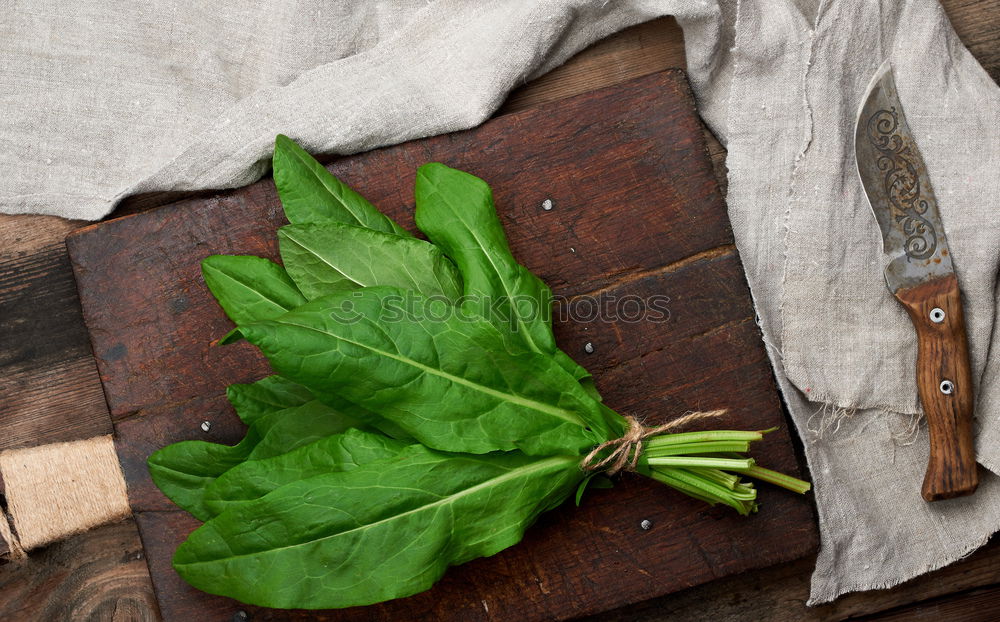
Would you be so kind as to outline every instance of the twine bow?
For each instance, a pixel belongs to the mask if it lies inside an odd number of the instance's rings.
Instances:
[[[645,439],[685,426],[693,422],[720,416],[726,413],[726,409],[700,412],[691,412],[663,425],[650,428],[644,426],[631,416],[624,417],[630,426],[622,437],[604,442],[593,449],[581,462],[581,469],[588,471],[605,470],[608,475],[614,475],[622,470],[634,472],[643,449],[643,443]],[[598,456],[607,449],[612,450],[602,459],[598,460]]]

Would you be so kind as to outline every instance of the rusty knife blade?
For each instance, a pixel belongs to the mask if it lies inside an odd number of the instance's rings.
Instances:
[[[927,169],[908,124],[896,89],[890,64],[886,61],[876,73],[869,86],[858,114],[855,132],[855,152],[858,171],[868,200],[882,233],[884,253],[891,259],[884,272],[888,288],[894,292],[954,273],[953,264]]]

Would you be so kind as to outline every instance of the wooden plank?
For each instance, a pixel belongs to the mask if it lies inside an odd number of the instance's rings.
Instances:
[[[4,397],[0,410],[0,450],[64,441],[70,441],[110,434],[112,430],[103,393],[93,357],[88,354],[34,369],[10,369],[0,376],[0,394]]]
[[[992,586],[940,598],[861,619],[882,622],[917,622],[921,621],[936,622],[943,620],[950,622],[977,622],[994,621],[1000,619],[1000,586]]]
[[[759,429],[782,423],[780,408],[698,121],[682,73],[669,71],[610,89],[501,117],[475,130],[379,150],[334,162],[332,170],[405,226],[412,228],[412,183],[418,164],[436,159],[480,175],[490,181],[516,257],[552,286],[568,315],[556,320],[557,340],[595,373],[609,403],[655,423],[692,409],[733,407],[717,425]],[[209,199],[186,202],[89,228],[71,236],[68,242],[118,438],[129,487],[165,617],[178,619],[198,613],[208,620],[232,616],[233,602],[203,595],[179,583],[167,563],[178,541],[194,526],[163,499],[148,480],[143,462],[150,451],[172,440],[206,437],[198,423],[210,417],[221,439],[237,440],[240,430],[221,396],[226,383],[265,375],[265,366],[248,346],[210,348],[207,343],[230,327],[201,282],[197,260],[216,251],[275,255],[272,233],[282,220],[272,183],[266,182]],[[452,570],[434,590],[404,600],[337,614],[337,619],[410,619],[415,612],[437,619],[560,618],[598,611],[809,552],[817,542],[808,500],[782,491],[764,490],[767,512],[748,520],[720,508],[711,508],[651,482],[628,478],[611,492],[593,494],[584,508],[563,507],[540,521],[520,546]],[[666,303],[661,321],[627,321],[614,314],[615,303],[628,297],[648,303],[659,295]],[[786,430],[768,437],[757,454],[775,467],[795,471],[796,462]],[[600,317],[568,317],[584,301],[606,309]],[[657,526],[645,533],[639,526],[643,518]]]
[[[32,553],[29,559],[19,563],[0,564],[0,619],[12,621],[73,620],[119,620],[133,622],[151,622],[160,619],[138,534],[132,520],[121,523],[100,527],[85,534]]]
[[[0,228],[0,344],[0,433],[0,450],[49,442],[74,440],[110,433],[111,428],[101,387],[90,351],[89,338],[83,323],[69,261],[62,242],[63,237],[80,223],[47,217],[34,219],[6,216]]]
[[[941,4],[944,9],[961,41],[965,44],[971,53],[995,82],[1000,82],[1000,0],[942,0]]]
[[[504,114],[628,81],[645,75],[672,68],[686,69],[683,34],[674,17],[665,17],[631,27],[607,38],[582,51],[565,64],[554,69],[512,92],[502,106],[498,114]]]
[[[948,599],[948,595],[959,594],[948,608],[961,609],[961,595],[980,586],[995,586],[1000,575],[1000,541],[993,541],[966,559],[934,572],[923,575],[891,589],[846,594],[832,603],[807,608],[810,576],[815,564],[814,556],[756,571],[724,578],[677,593],[591,617],[583,618],[577,622],[671,622],[678,619],[687,622],[708,622],[752,620],[762,622],[827,622],[861,619],[883,613],[897,615],[899,619],[911,619],[902,614],[910,607],[916,608]],[[995,620],[995,615],[970,619]],[[948,616],[937,620],[951,620]]]

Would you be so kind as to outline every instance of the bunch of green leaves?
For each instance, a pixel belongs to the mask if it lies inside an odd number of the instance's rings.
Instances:
[[[536,517],[576,493],[577,502],[594,473],[581,469],[581,461],[594,447],[625,434],[627,421],[602,403],[589,374],[555,345],[549,313],[551,290],[512,256],[486,182],[438,163],[421,166],[415,179],[416,224],[429,241],[417,239],[336,178],[287,137],[277,137],[273,175],[289,224],[277,231],[282,265],[256,256],[210,256],[203,261],[204,280],[236,327],[221,343],[245,339],[262,350],[277,374],[251,384],[229,386],[227,396],[248,430],[235,447],[199,441],[179,442],[157,451],[147,461],[154,481],[171,500],[204,522],[177,550],[173,567],[194,587],[259,605],[283,608],[333,608],[368,604],[413,594],[429,588],[451,566],[513,546]],[[740,476],[744,474],[804,493],[809,484],[759,467],[743,454],[762,432],[714,431],[667,434],[647,439],[635,470],[709,504],[723,503],[743,514],[756,510],[756,490]]]

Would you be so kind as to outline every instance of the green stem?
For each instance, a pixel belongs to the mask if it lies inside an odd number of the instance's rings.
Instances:
[[[727,495],[735,499],[743,501],[751,501],[756,499],[757,493],[756,489],[751,486],[742,486],[738,485],[727,491]],[[705,476],[704,472],[707,469],[691,468],[686,469],[678,469],[678,470],[689,474],[693,477],[697,477],[713,483],[720,486],[720,484]]]
[[[725,501],[725,500],[685,481],[683,481],[673,476],[670,471],[651,470],[650,473],[651,478],[661,483],[674,488],[694,498],[712,505]]]
[[[696,471],[702,476],[709,480],[719,484],[731,490],[735,490],[740,481],[738,476],[728,473],[718,469],[702,468],[697,469],[689,469],[690,471]]]
[[[748,469],[754,465],[753,459],[734,459],[710,457],[691,457],[687,456],[665,457],[651,457],[641,456],[639,462],[654,466],[687,467],[699,467],[708,468],[731,469],[735,470],[742,469]]]
[[[811,489],[811,483],[785,474],[754,465],[744,469],[732,469],[755,479],[773,484],[801,494],[803,494]]]
[[[652,457],[660,457],[691,454],[720,453],[726,452],[731,453],[745,453],[749,448],[749,441],[736,441],[714,442],[710,442],[692,443],[687,443],[680,445],[666,446],[662,446],[650,448],[645,448],[643,454]]]
[[[752,499],[746,493],[737,494],[695,473],[682,469],[655,469],[651,472],[658,472],[664,476],[696,488],[705,494],[715,498],[720,502],[731,506],[742,514],[748,514],[752,509]]]
[[[810,483],[755,465],[754,459],[746,457],[750,443],[759,440],[772,429],[759,431],[721,430],[665,434],[644,440],[638,463],[644,467],[640,471],[653,479],[678,490],[692,497],[713,505],[723,503],[745,515],[756,510],[757,491],[750,481],[741,481],[740,476],[744,475],[780,486],[799,493],[810,490]]]
[[[711,441],[760,441],[763,437],[762,432],[750,431],[717,430],[710,431],[667,434],[654,437],[645,441],[645,445],[650,448]]]

